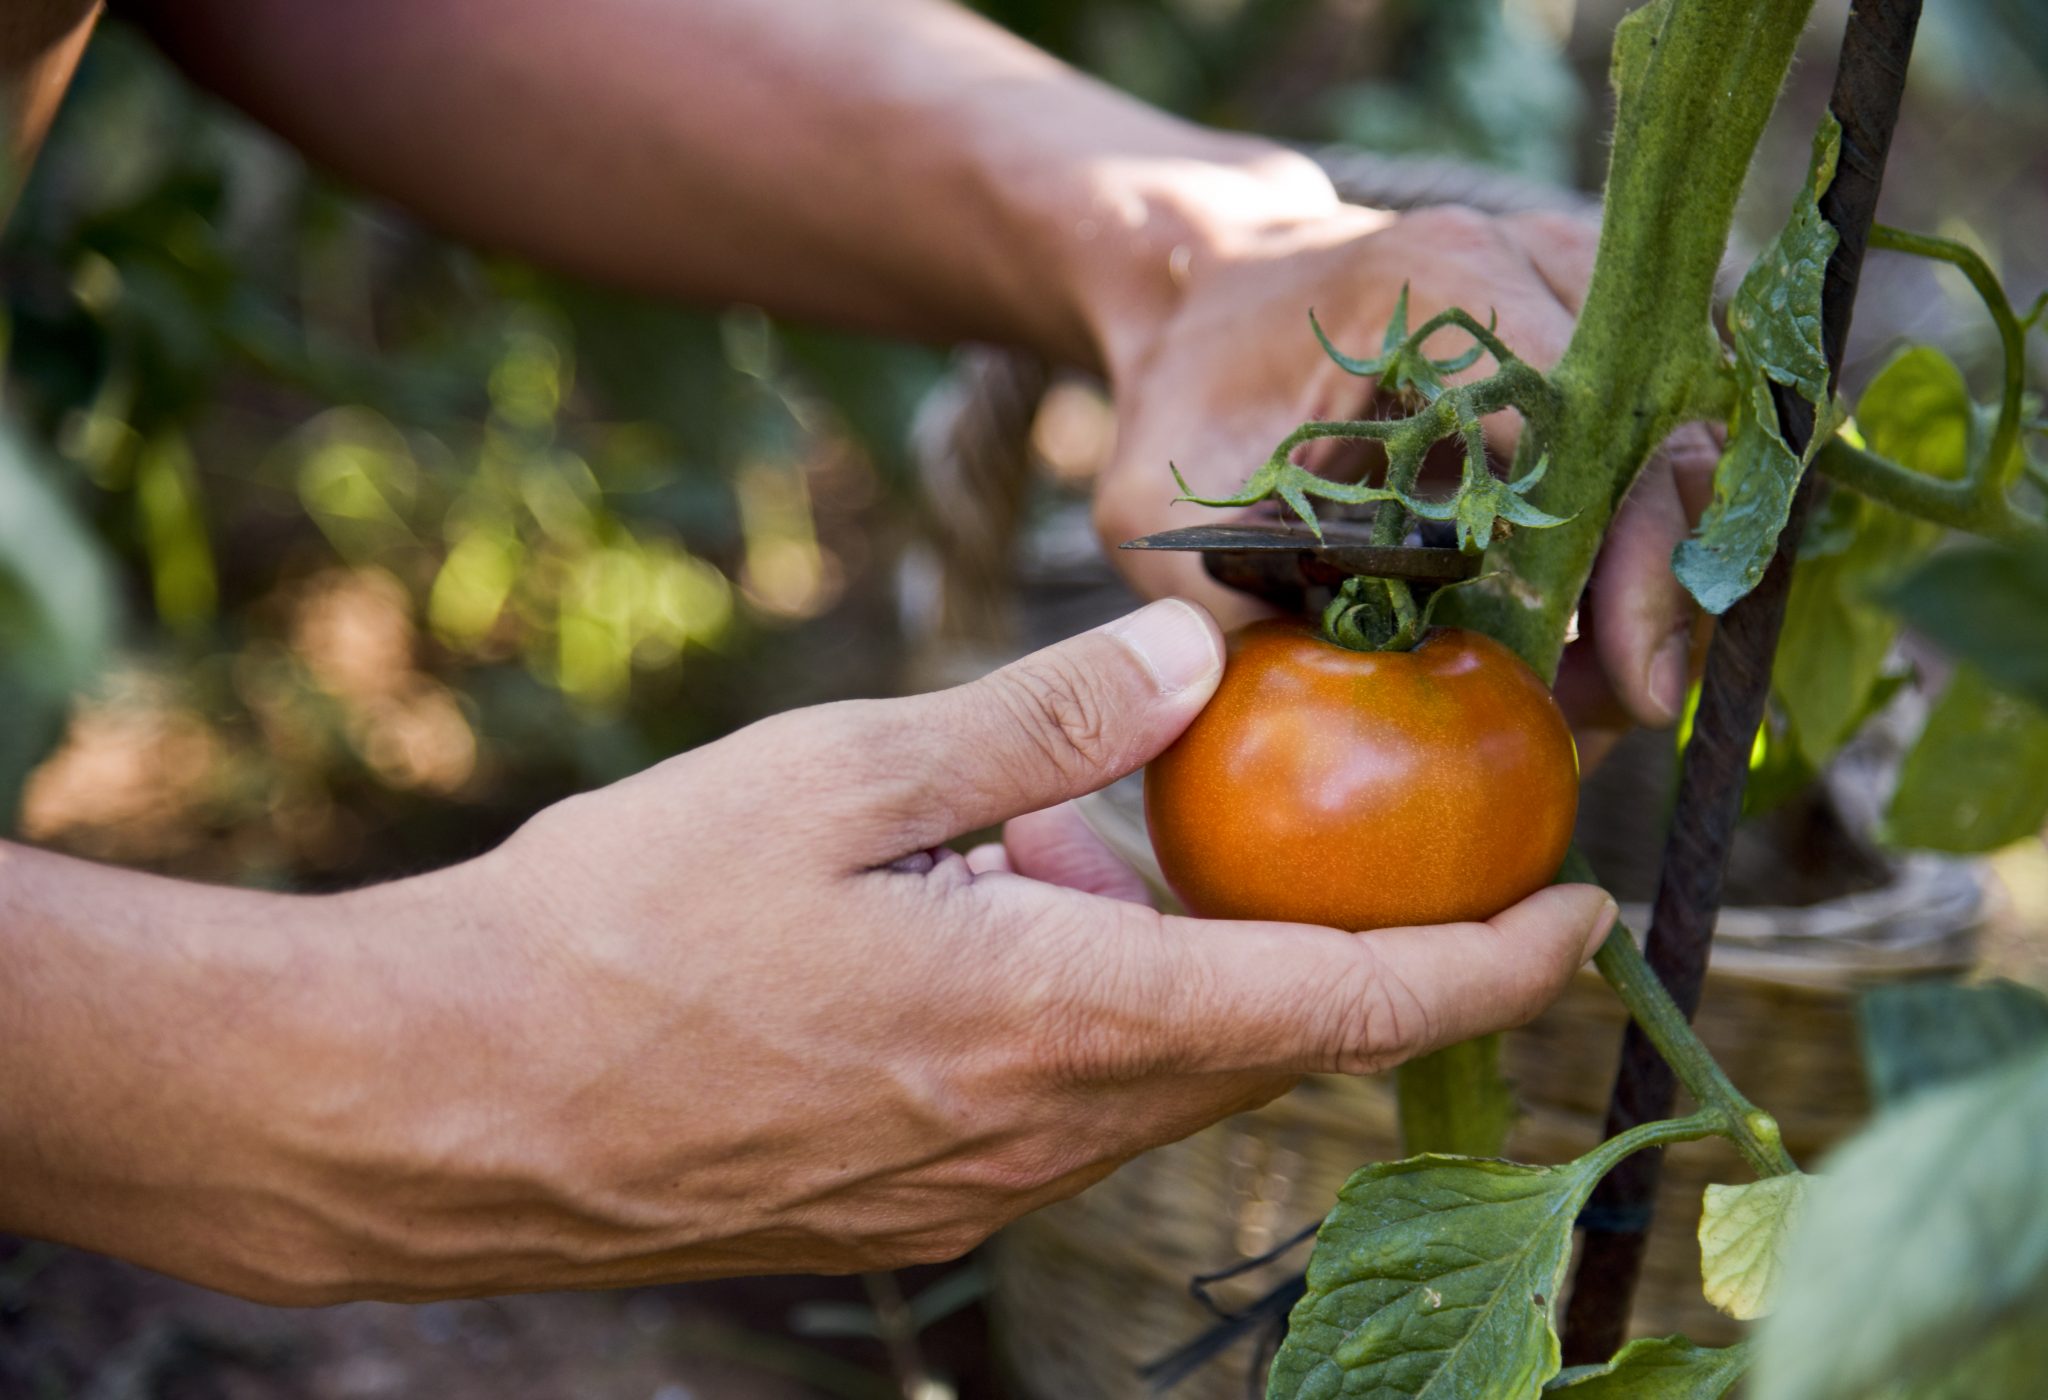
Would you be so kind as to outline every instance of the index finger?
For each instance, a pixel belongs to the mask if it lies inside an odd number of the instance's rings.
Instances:
[[[1059,917],[1076,930],[1077,949],[1060,960],[1062,977],[1077,985],[1056,1000],[1078,1017],[1065,1031],[1087,1065],[1105,1077],[1141,1078],[1151,1074],[1375,1072],[1427,1051],[1526,1022],[1551,1003],[1604,939],[1617,914],[1613,899],[1595,886],[1563,885],[1545,888],[1487,921],[1350,933],[1307,925],[1171,917],[1105,899],[1060,891]]]

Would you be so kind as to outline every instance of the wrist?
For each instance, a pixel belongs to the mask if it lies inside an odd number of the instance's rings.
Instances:
[[[0,1001],[12,1034],[0,1077],[0,1205],[11,1230],[112,1253],[213,1287],[277,1301],[314,1301],[328,1294],[343,1269],[321,1227],[321,1185],[297,1126],[338,1084],[361,1079],[344,1068],[365,1029],[360,1008],[375,1000],[345,986],[351,951],[325,915],[328,900],[188,884],[18,848],[0,848]]]
[[[1109,163],[1091,173],[1085,213],[1074,220],[1070,273],[1097,370],[1114,383],[1134,376],[1193,289],[1225,266],[1339,214],[1343,207],[1322,169],[1300,153],[1256,139],[1200,131],[1197,151],[1165,158]]]
[[[1204,128],[1158,112],[1097,82],[1070,78],[1048,99],[1044,82],[984,87],[971,105],[955,152],[967,164],[958,171],[971,195],[956,206],[982,253],[983,267],[1018,339],[1057,361],[1115,377],[1121,365],[1144,351],[1205,267],[1279,233],[1323,220],[1343,208],[1326,174],[1307,156],[1262,138]]]

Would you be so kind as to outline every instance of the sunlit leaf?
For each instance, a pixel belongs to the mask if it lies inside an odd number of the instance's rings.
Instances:
[[[145,444],[135,460],[135,497],[150,567],[154,597],[159,617],[173,629],[189,629],[212,619],[218,598],[217,573],[194,463],[181,434],[167,431]]]
[[[1919,739],[1902,764],[1899,780],[1885,819],[1884,838],[1899,846],[1967,853],[1993,850],[2039,831],[2048,820],[2048,713],[2024,700],[1994,688],[1975,666],[1960,666],[1930,714]]]
[[[1791,719],[1807,764],[1818,770],[1871,710],[1899,624],[1886,593],[1941,537],[1939,528],[1893,511],[1857,493],[1837,491],[1811,526],[1794,576],[1773,671],[1774,692]],[[1940,351],[1918,346],[1894,357],[1870,383],[1857,403],[1855,427],[1866,446],[1912,469],[1944,478],[1963,473],[1975,411],[1960,371]]]
[[[1780,432],[1771,385],[1783,386],[1811,402],[1823,431],[1815,431],[1806,456],[1823,440],[1828,419],[1827,365],[1821,339],[1820,311],[1823,274],[1838,237],[1818,211],[1818,200],[1832,179],[1840,144],[1840,126],[1828,115],[1815,137],[1808,179],[1789,221],[1751,266],[1729,308],[1739,394],[1726,451],[1715,469],[1713,498],[1696,531],[1673,555],[1674,571],[1703,608],[1718,615],[1751,590],[1764,573],[1786,521],[1805,462],[1791,450]]]
[[[1978,1075],[1923,1093],[1855,1138],[1827,1163],[1788,1251],[1778,1306],[1761,1327],[1753,1390],[1758,1400],[1862,1400],[1934,1383],[1987,1345],[2008,1346],[2015,1326],[2040,1331],[2048,1318],[2048,1211],[2042,1208],[2041,1164],[2048,1155],[2048,1047]],[[1973,1400],[2039,1395],[2039,1390],[2004,1387],[1973,1392]]]
[[[1858,399],[1854,419],[1868,449],[1912,470],[1943,479],[1960,479],[1966,472],[1976,411],[1961,371],[1943,352],[1931,346],[1917,346],[1904,349],[1887,362]]]
[[[1785,1243],[1803,1208],[1810,1178],[1795,1172],[1739,1185],[1707,1185],[1698,1232],[1702,1263],[1703,1290],[1708,1301],[1728,1315],[1745,1321],[1765,1315],[1772,1305]]]
[[[1716,1349],[1696,1346],[1680,1335],[1661,1338],[1642,1338],[1628,1343],[1609,1363],[1571,1368],[1545,1385],[1543,1396],[1558,1396],[1565,1400],[1718,1400],[1741,1378],[1750,1360],[1748,1344]]]

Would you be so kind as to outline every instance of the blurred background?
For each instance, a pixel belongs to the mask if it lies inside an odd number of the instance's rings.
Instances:
[[[933,509],[912,466],[910,423],[949,365],[947,352],[636,300],[451,245],[311,169],[267,134],[192,88],[134,31],[103,25],[0,244],[0,811],[12,835],[84,856],[206,880],[322,890],[438,866],[490,846],[535,809],[786,707],[911,686],[937,610],[926,540]],[[974,1264],[884,1281],[773,1280],[590,1296],[282,1313],[236,1304],[111,1263],[35,1244],[0,1241],[0,1395],[47,1397],[771,1397],[1002,1394]],[[1598,188],[1613,0],[989,0],[977,8],[1108,81],[1193,118],[1310,143],[1458,159],[1567,187]],[[1928,9],[1886,187],[1885,220],[1966,239],[1983,250],[2023,307],[2048,279],[2048,12],[2027,0],[1961,0]],[[1886,258],[1868,273],[1848,373],[1851,392],[1902,336],[1944,345],[1985,389],[1997,344],[1965,285],[1942,270]],[[1077,382],[1048,395],[1031,428],[1030,520],[1071,519],[1113,443],[1114,416],[1096,388]],[[1767,236],[1800,183],[1846,5],[1826,0],[1744,200],[1745,236]]]

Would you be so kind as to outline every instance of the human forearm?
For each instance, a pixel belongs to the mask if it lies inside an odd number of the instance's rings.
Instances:
[[[337,1165],[321,1143],[362,1132],[367,1154],[392,1147],[385,1105],[408,1075],[394,1058],[423,1019],[416,981],[427,939],[393,935],[425,911],[417,882],[332,898],[296,897],[187,884],[0,843],[0,1179],[0,1229],[84,1245],[241,1293],[283,1302],[327,1298],[351,1271],[320,1197],[322,1173]]]
[[[866,1270],[957,1256],[1021,1212],[1078,1190],[1132,1155],[1271,1097],[1304,1070],[1364,1071],[1534,1015],[1597,943],[1612,906],[1594,889],[1548,888],[1487,923],[1351,934],[1299,925],[1169,919],[1130,899],[1142,887],[1059,801],[1114,780],[1162,751],[1206,701],[1222,673],[1221,636],[1192,606],[1169,601],[949,692],[788,713],[537,816],[495,852],[433,874],[343,895],[301,898],[203,889],[0,845],[0,1229],[83,1244],[269,1302],[420,1298],[770,1272]],[[1020,813],[1003,845],[955,855],[938,844]]]
[[[1021,342],[1078,364],[1101,364],[1110,321],[1148,315],[1174,296],[1173,248],[1197,255],[1236,228],[1316,216],[1336,206],[1328,184],[1307,161],[1266,143],[1214,133],[1174,120],[1081,75],[945,0],[519,0],[368,0],[340,7],[312,0],[138,0],[132,7],[186,68],[324,160],[460,235],[634,288],[933,338]]]

